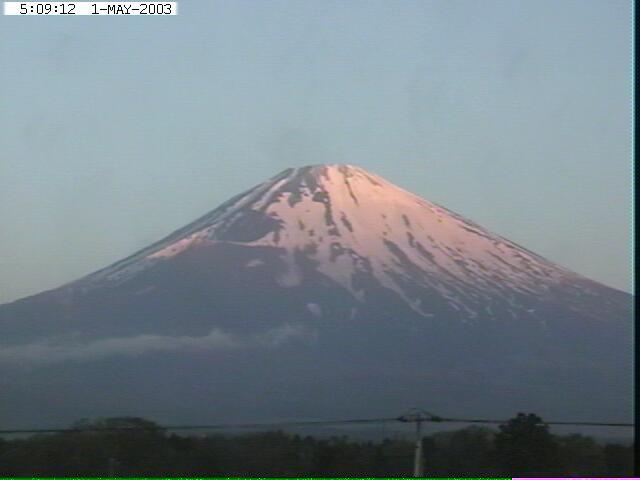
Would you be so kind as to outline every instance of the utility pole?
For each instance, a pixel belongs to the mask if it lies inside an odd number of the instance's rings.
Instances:
[[[414,477],[424,477],[424,460],[422,448],[423,442],[422,440],[421,429],[422,420],[416,420],[416,443],[414,461]]]
[[[418,409],[412,409],[410,412],[398,418],[399,421],[408,423],[412,422],[416,424],[416,438],[413,477],[424,477],[424,466],[423,443],[421,427],[422,423],[427,421],[436,422],[440,420],[440,417]]]

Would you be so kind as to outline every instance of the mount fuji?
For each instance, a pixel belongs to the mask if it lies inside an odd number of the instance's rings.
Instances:
[[[632,333],[631,296],[576,274],[442,207],[418,197],[360,168],[348,165],[319,165],[287,170],[241,194],[156,243],[108,267],[60,287],[0,307],[0,425],[59,424],[86,417],[134,414],[163,421],[192,421],[300,419],[394,414],[417,404],[444,415],[509,416],[518,411],[533,411],[545,417],[628,422],[631,412]]]

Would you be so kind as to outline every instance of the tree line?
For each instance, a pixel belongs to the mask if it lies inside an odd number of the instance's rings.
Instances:
[[[221,434],[188,436],[167,432],[151,421],[132,417],[77,422],[69,432],[38,435],[20,439],[0,439],[0,476],[11,476],[227,476],[407,476],[411,474],[415,444],[408,440],[387,438],[381,441],[359,441],[345,437],[317,438],[276,431],[230,435]],[[577,434],[560,436],[552,434],[540,418],[533,414],[520,414],[495,429],[475,426],[429,435],[423,439],[425,475],[432,477],[455,476],[477,477],[486,476],[518,477],[536,476],[613,477],[632,476],[633,464],[632,446],[599,443],[590,437]]]

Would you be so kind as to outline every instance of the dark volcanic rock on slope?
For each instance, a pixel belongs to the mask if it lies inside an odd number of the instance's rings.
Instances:
[[[161,241],[113,265],[67,285],[0,307],[0,390],[9,408],[0,418],[5,423],[21,418],[57,421],[122,412],[177,420],[249,416],[253,419],[312,416],[325,417],[366,412],[388,415],[410,406],[423,405],[450,414],[472,413],[507,416],[521,409],[565,418],[628,419],[631,406],[631,297],[566,270],[452,212],[417,197],[361,169],[349,166],[317,166],[288,170],[234,198]],[[50,401],[42,388],[65,389],[76,397]],[[175,388],[156,396],[167,382]]]

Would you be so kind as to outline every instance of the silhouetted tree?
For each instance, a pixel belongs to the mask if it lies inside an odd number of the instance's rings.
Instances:
[[[604,447],[604,460],[606,472],[606,475],[611,477],[618,476],[633,476],[633,448],[630,446],[626,446],[614,444],[609,444]]]
[[[412,472],[414,444],[411,440],[356,441],[343,437],[324,438],[302,437],[281,432],[269,432],[228,435],[185,436],[169,434],[152,422],[140,418],[124,417],[75,423],[73,431],[55,434],[37,435],[24,439],[0,440],[0,476],[46,477],[79,476],[104,476],[111,473],[120,476],[176,476],[181,477],[244,476],[381,476],[404,477]],[[557,474],[571,475],[582,476],[630,476],[632,471],[632,448],[619,445],[602,446],[588,437],[577,435],[553,437],[537,415],[520,415],[501,426],[499,433],[487,428],[471,427],[455,431],[439,432],[424,439],[425,468],[427,476],[454,476],[471,477],[494,476],[551,476]]]
[[[474,426],[455,431],[435,433],[431,439],[432,446],[425,448],[425,466],[433,465],[437,470],[430,470],[429,473],[447,476],[473,476],[481,473],[485,475],[492,472],[496,467],[490,463],[490,456],[493,446],[494,431],[484,427]],[[429,448],[434,452],[431,458],[427,458]]]
[[[516,417],[501,425],[494,439],[495,446],[494,455],[497,466],[502,474],[510,476],[549,476],[560,475],[564,472],[560,459],[558,445],[541,418],[534,414],[519,413]]]
[[[559,452],[564,466],[564,474],[568,476],[580,477],[583,476],[604,476],[605,468],[605,462],[604,449],[591,438],[577,434],[558,437]]]

